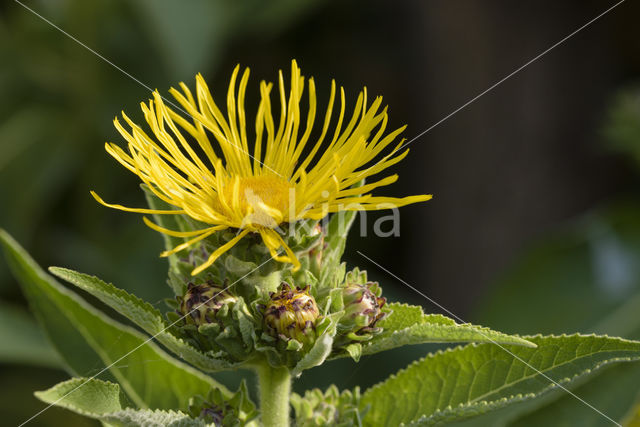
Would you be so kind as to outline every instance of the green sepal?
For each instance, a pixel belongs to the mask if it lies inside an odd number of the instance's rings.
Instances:
[[[293,339],[288,340],[286,344],[286,350],[289,351],[298,351],[302,349],[303,348],[303,344],[295,339],[291,338]]]
[[[203,352],[222,351],[226,358],[230,358],[240,364],[245,360],[250,359],[255,346],[256,338],[253,316],[250,312],[242,297],[237,296],[235,301],[224,306],[217,312],[214,323],[204,323],[195,328],[191,325],[180,322],[178,327],[183,339],[188,339]]]
[[[346,336],[347,339],[355,342],[368,341],[370,340],[374,337],[371,335],[359,335],[354,332],[349,332]]]
[[[345,274],[345,280],[344,278],[345,283],[353,283],[363,285],[368,282],[367,270],[360,270],[357,266],[350,271]],[[377,296],[380,295],[376,292]]]
[[[348,345],[344,348],[344,349],[355,362],[359,362],[360,358],[362,354],[362,345],[358,343],[353,343]]]
[[[338,320],[342,316],[343,312],[338,312],[324,317],[316,324],[317,338],[313,345],[305,355],[297,362],[292,370],[293,377],[300,375],[305,370],[321,365],[328,358],[331,353]]]

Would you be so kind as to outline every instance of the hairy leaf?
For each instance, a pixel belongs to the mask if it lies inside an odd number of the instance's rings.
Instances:
[[[196,426],[200,427],[207,425],[204,421],[191,418],[186,414],[178,411],[168,410],[170,411],[127,408],[123,402],[119,385],[104,381],[88,378],[75,378],[61,383],[45,391],[34,393],[38,398],[46,403],[68,409],[72,411],[110,424],[127,427],[158,426],[180,426],[187,427]]]
[[[159,311],[154,308],[148,303],[120,289],[93,276],[58,267],[51,267],[50,271],[58,277],[88,292],[130,320],[138,325],[173,352],[188,362],[201,369],[212,372],[232,368],[233,364],[223,359],[217,359],[206,355],[199,350],[167,331],[169,325],[165,324]]]
[[[47,390],[34,393],[36,397],[46,403],[68,409],[80,414],[93,417],[122,410],[124,406],[119,385],[114,383],[92,378],[73,378],[58,384]]]
[[[296,365],[292,371],[292,376],[299,376],[303,371],[323,364],[331,353],[333,342],[333,337],[335,336],[338,320],[342,316],[343,312],[338,312],[327,316],[323,319],[326,323],[323,328],[323,330],[311,349]]]
[[[167,409],[186,408],[190,397],[199,394],[206,394],[213,386],[229,392],[212,379],[168,355],[149,339],[138,332],[109,318],[88,304],[81,298],[65,288],[44,272],[8,234],[0,229],[0,241],[3,245],[13,271],[19,279],[28,298],[46,299],[49,303],[48,308],[52,310],[42,314],[42,321],[46,323],[51,319],[58,317],[66,318],[100,358],[101,362],[98,366],[94,365],[94,374],[103,372],[102,366],[106,366],[137,406]]]
[[[215,424],[207,424],[203,419],[195,419],[180,411],[167,410],[137,410],[129,408],[120,411],[105,415],[100,419],[106,422],[125,427],[139,427],[160,426],[183,427],[201,427],[208,426],[215,427]]]
[[[390,303],[384,309],[392,313],[377,324],[384,329],[380,334],[375,336],[369,341],[362,343],[361,355],[371,354],[410,344],[460,342],[484,342],[535,347],[533,343],[517,336],[504,334],[484,327],[468,324],[459,324],[447,317],[440,315],[428,315],[424,314],[421,307],[397,303]],[[333,358],[345,357],[349,354],[340,353]]]
[[[101,357],[86,340],[75,324],[62,312],[60,307],[46,292],[42,292],[40,285],[47,287],[51,278],[42,271],[22,248],[5,231],[0,229],[0,243],[3,247],[9,267],[19,282],[31,309],[52,345],[61,358],[66,371],[72,375],[79,376],[90,376],[98,372],[103,365]],[[115,380],[108,370],[101,375],[103,379]],[[64,289],[62,291],[65,295],[69,293]]]
[[[593,379],[573,390],[576,396],[580,396],[581,401],[563,391],[556,392],[557,396],[552,402],[524,415],[509,423],[510,426],[519,427],[549,425],[573,425],[597,427],[608,427],[613,424],[611,419],[619,423],[629,411],[635,401],[640,395],[640,363],[620,363],[606,368],[595,374]],[[593,408],[586,405],[583,401],[588,402]]]
[[[364,421],[368,425],[397,425],[401,423],[425,425],[458,421],[542,397],[561,386],[567,388],[579,384],[601,367],[617,362],[635,361],[640,359],[640,342],[599,336],[572,335],[568,336],[537,336],[528,338],[537,348],[520,346],[488,344],[473,344],[432,354],[412,364],[384,382],[369,389],[363,395],[361,405],[372,405]]]

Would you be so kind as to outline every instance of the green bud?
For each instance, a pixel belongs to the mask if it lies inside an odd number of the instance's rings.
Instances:
[[[271,293],[269,302],[265,308],[264,313],[264,321],[267,328],[272,334],[286,341],[290,339],[294,339],[303,344],[315,341],[315,323],[319,316],[319,312],[315,300],[309,293],[309,287],[292,289],[289,284],[283,282],[278,293]]]
[[[387,314],[380,311],[386,302],[385,298],[380,297],[381,290],[376,282],[369,282],[364,285],[353,283],[347,284],[343,289],[343,298],[345,314],[340,321],[341,329],[352,332],[349,336],[354,337],[354,333],[360,336],[365,336],[370,334],[379,332],[380,328],[375,327],[376,323]]]
[[[229,308],[228,305],[237,301],[236,297],[210,282],[207,282],[196,285],[188,282],[187,291],[180,301],[180,312],[184,317],[185,322],[189,324],[194,324],[198,326],[203,324],[216,322],[216,318],[221,311],[227,312]]]

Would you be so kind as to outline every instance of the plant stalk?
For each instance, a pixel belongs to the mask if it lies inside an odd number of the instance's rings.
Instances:
[[[260,395],[260,406],[262,423],[264,427],[289,427],[289,410],[290,400],[291,378],[290,372],[287,367],[275,368],[271,367],[267,362],[257,367]]]

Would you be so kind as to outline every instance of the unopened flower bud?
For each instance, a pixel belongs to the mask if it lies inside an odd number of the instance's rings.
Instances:
[[[315,300],[309,293],[309,287],[292,289],[289,284],[283,282],[278,293],[271,293],[270,300],[264,311],[264,320],[267,327],[273,334],[285,340],[293,338],[303,344],[315,341],[315,326],[316,320],[319,316],[319,312]]]
[[[353,332],[364,333],[377,332],[380,328],[375,328],[375,324],[387,314],[380,311],[386,302],[386,299],[381,297],[381,290],[375,282],[369,282],[363,285],[353,283],[347,285],[343,290],[343,298],[345,314],[341,319],[340,323],[343,328]]]
[[[235,302],[238,299],[221,288],[209,282],[196,285],[192,283],[188,284],[186,293],[180,303],[180,311],[186,322],[190,324],[201,325],[207,323],[214,323],[218,315],[221,310],[228,310],[228,305]]]
[[[362,424],[361,421],[368,408],[360,409],[360,392],[358,386],[352,391],[347,389],[341,393],[335,385],[331,385],[324,393],[318,389],[309,390],[302,396],[294,393],[291,397],[291,404],[295,411],[296,425],[299,427],[336,426],[353,426]]]
[[[223,408],[217,405],[211,403],[201,409],[199,417],[209,422],[214,424],[216,426],[222,426],[223,424],[225,412]]]

